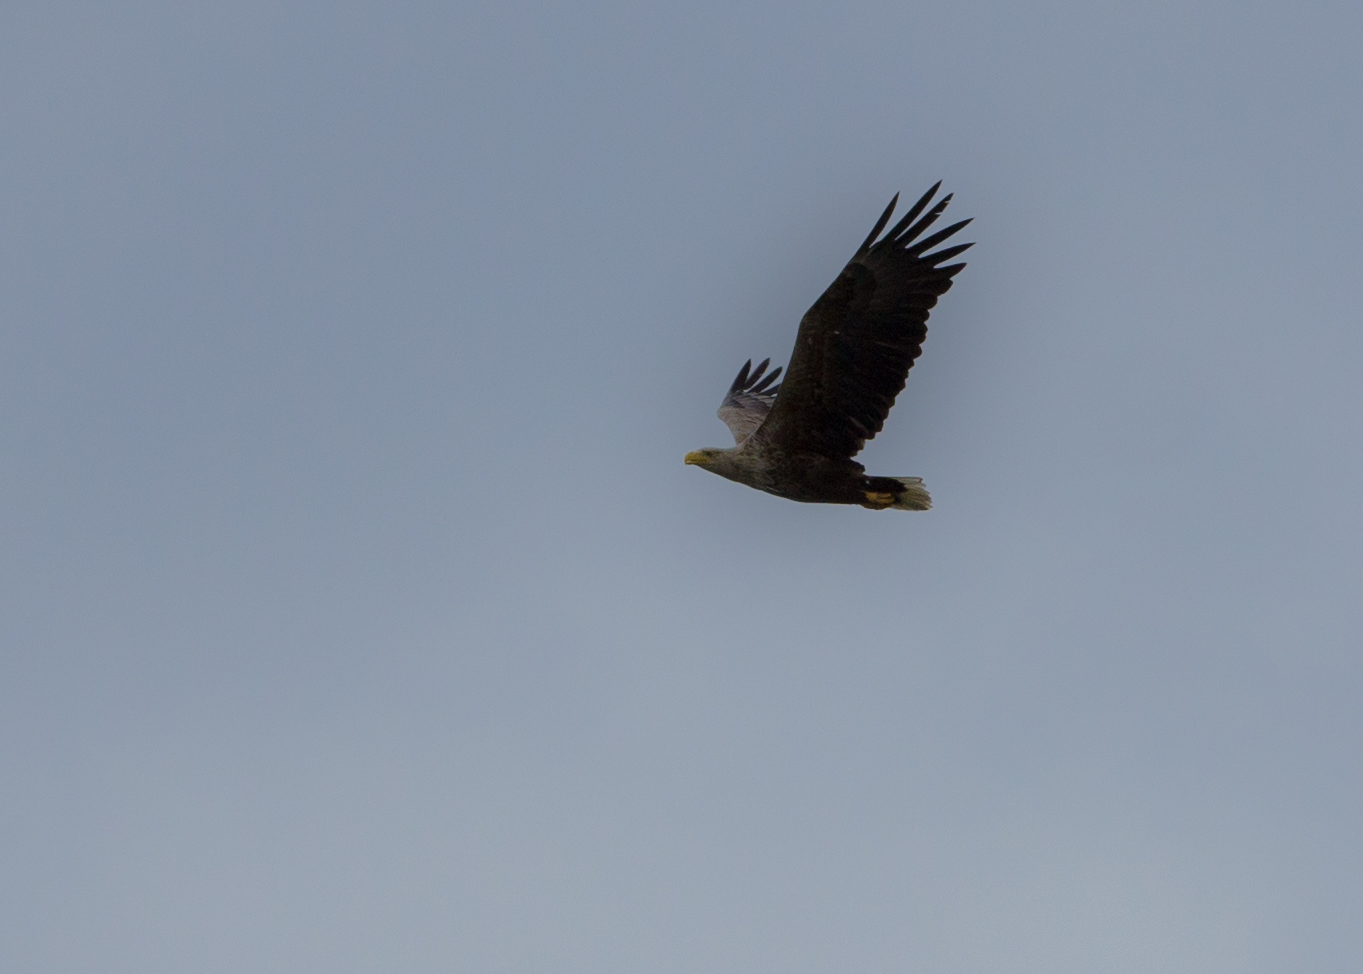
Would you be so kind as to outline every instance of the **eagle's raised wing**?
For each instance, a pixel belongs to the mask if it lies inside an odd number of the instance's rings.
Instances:
[[[972,245],[962,244],[924,255],[971,221],[961,221],[918,241],[918,236],[938,219],[952,197],[949,193],[917,220],[940,186],[935,184],[883,238],[876,239],[891,217],[899,196],[893,199],[853,258],[802,319],[780,396],[760,430],[760,439],[787,452],[807,451],[833,458],[851,458],[880,430],[926,337],[928,314],[965,264],[940,265]]]
[[[776,399],[780,386],[772,384],[783,370],[779,367],[763,377],[770,360],[766,358],[750,373],[752,362],[748,360],[737,375],[716,414],[731,430],[736,444],[740,445],[763,424]]]

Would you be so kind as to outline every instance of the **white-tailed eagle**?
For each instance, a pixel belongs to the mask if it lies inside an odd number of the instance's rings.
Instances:
[[[773,384],[783,370],[766,373],[767,359],[751,370],[751,360],[742,367],[717,412],[735,437],[735,448],[707,448],[686,454],[685,462],[775,495],[802,502],[854,504],[873,509],[928,510],[932,502],[920,478],[870,476],[852,458],[881,428],[925,340],[929,313],[965,263],[945,264],[973,244],[959,244],[927,254],[970,222],[966,219],[918,240],[940,216],[952,197],[949,193],[925,211],[941,184],[934,185],[886,235],[880,236],[897,205],[897,193],[843,271],[803,317],[783,383]]]

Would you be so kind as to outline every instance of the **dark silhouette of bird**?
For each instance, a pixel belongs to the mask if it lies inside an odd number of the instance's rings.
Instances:
[[[929,510],[932,501],[920,478],[871,476],[853,458],[881,429],[926,338],[929,313],[965,263],[946,264],[973,244],[959,244],[928,253],[971,222],[966,219],[919,239],[938,219],[952,198],[948,193],[929,208],[940,182],[921,197],[889,232],[881,236],[897,205],[897,193],[842,272],[803,317],[783,382],[774,384],[782,369],[767,372],[768,359],[753,369],[750,359],[741,369],[717,411],[736,439],[733,448],[707,448],[688,453],[684,460],[726,478],[794,501],[858,505],[872,509]]]

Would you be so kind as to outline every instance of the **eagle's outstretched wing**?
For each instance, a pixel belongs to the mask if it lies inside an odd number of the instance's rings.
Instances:
[[[849,458],[880,430],[926,337],[928,313],[965,264],[940,265],[972,245],[962,244],[924,255],[970,222],[964,219],[919,241],[917,237],[937,220],[952,197],[948,193],[918,219],[941,185],[935,184],[883,238],[876,239],[889,221],[898,200],[897,194],[853,258],[802,319],[780,396],[761,427],[759,439],[788,452],[811,452],[833,458]]]
[[[738,374],[718,410],[718,416],[731,430],[736,444],[740,445],[762,425],[773,405],[780,387],[772,384],[783,370],[779,367],[763,377],[770,360],[766,358],[750,373],[752,362],[748,360]]]

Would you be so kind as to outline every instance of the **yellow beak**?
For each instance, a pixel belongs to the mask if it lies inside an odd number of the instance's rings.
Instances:
[[[685,463],[689,465],[705,465],[707,459],[705,453],[698,451],[694,451],[687,454],[684,459]]]

